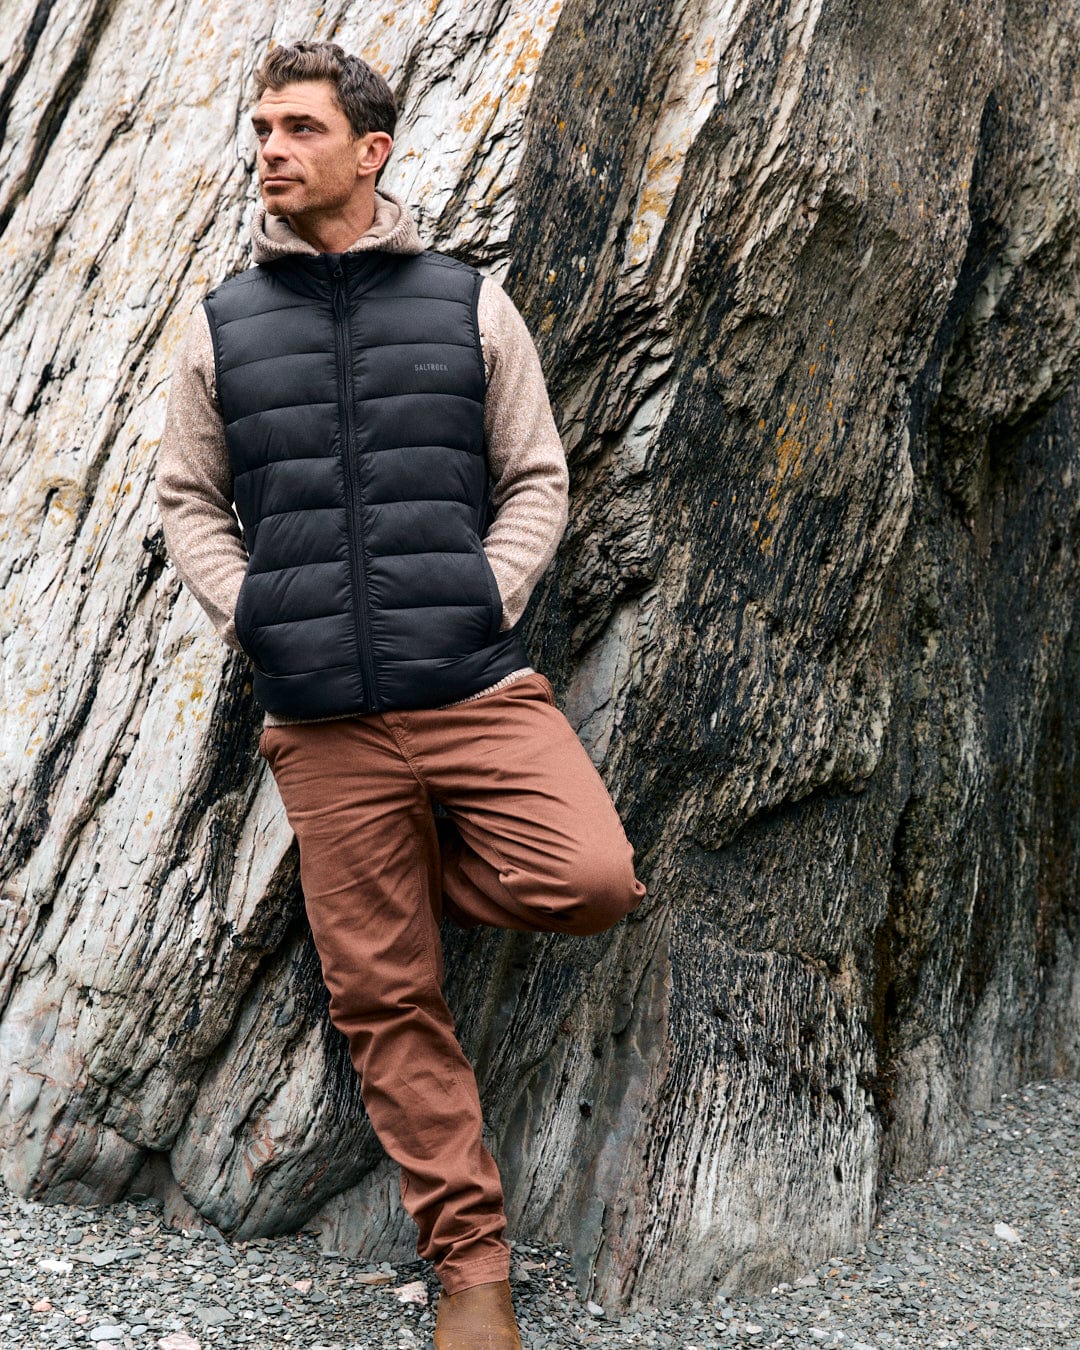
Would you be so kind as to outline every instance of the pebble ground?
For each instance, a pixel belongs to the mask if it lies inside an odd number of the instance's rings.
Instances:
[[[577,1298],[566,1253],[557,1248],[513,1243],[513,1294],[525,1350],[641,1346],[699,1350],[719,1346],[896,1350],[912,1347],[994,1347],[1003,1350],[1080,1350],[1080,1082],[1031,1083],[974,1118],[971,1142],[957,1163],[890,1189],[878,1224],[864,1248],[834,1257],[795,1282],[751,1299],[724,1296],[619,1316]],[[0,1346],[52,1350],[89,1346],[130,1350],[385,1350],[429,1350],[439,1284],[428,1262],[365,1265],[320,1250],[316,1233],[230,1244],[213,1232],[173,1232],[162,1227],[160,1204],[149,1200],[96,1208],[49,1206],[21,1200],[0,1187]]]

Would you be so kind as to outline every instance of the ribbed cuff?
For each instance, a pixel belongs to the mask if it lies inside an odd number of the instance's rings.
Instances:
[[[458,700],[442,705],[435,705],[439,709],[452,707],[484,696],[502,688],[520,678],[536,672],[530,665],[513,671],[503,677],[498,681],[482,690]]]

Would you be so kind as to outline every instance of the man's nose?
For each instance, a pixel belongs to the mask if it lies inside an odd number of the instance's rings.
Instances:
[[[265,160],[279,160],[283,158],[285,153],[284,146],[284,139],[276,136],[276,131],[270,130],[261,145],[261,152]]]

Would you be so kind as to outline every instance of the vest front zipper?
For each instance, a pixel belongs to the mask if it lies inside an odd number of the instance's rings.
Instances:
[[[340,261],[330,254],[327,261],[331,267],[338,367],[339,389],[343,391],[341,431],[344,480],[348,515],[347,528],[353,582],[352,589],[355,624],[367,701],[375,712],[380,704],[376,686],[368,620],[369,615],[361,515],[361,491],[356,450],[353,441],[352,347],[345,276]]]

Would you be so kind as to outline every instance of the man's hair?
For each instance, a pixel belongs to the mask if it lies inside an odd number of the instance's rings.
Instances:
[[[372,131],[381,131],[393,136],[397,115],[397,106],[393,92],[383,76],[361,58],[348,54],[336,43],[303,41],[272,47],[255,72],[256,97],[260,98],[267,88],[278,90],[290,83],[305,81],[329,81],[334,88],[334,101],[347,117],[356,139]]]

